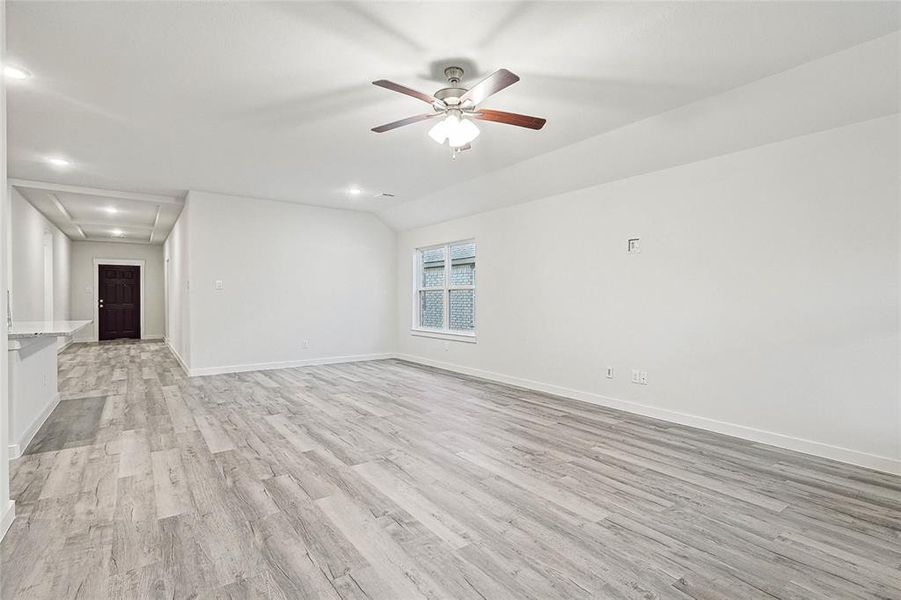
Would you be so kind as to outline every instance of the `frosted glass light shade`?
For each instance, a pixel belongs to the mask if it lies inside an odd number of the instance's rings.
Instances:
[[[477,126],[469,120],[461,117],[453,113],[449,113],[445,118],[430,129],[429,136],[438,143],[442,144],[447,141],[451,147],[458,148],[466,145],[476,138],[480,132]]]
[[[447,138],[446,125],[444,120],[441,120],[429,130],[429,135],[436,143],[443,144]]]
[[[480,132],[477,126],[468,119],[460,119],[455,127],[448,135],[448,143],[453,148],[458,148],[467,145],[477,137]]]

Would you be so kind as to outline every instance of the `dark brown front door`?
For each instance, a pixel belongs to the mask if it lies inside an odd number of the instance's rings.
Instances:
[[[99,340],[108,340],[122,338],[140,339],[140,268],[136,266],[98,265],[99,294]]]

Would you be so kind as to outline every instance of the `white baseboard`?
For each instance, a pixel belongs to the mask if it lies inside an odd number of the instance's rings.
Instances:
[[[545,383],[406,354],[396,354],[395,358],[501,383],[581,401],[605,407],[723,434],[755,442],[766,444],[889,473],[901,475],[901,460],[763,430],[670,410]]]
[[[308,366],[379,360],[394,358],[396,354],[390,353],[370,354],[327,357],[299,360],[264,363],[235,365],[216,367],[193,368],[187,371],[191,377],[243,372],[281,369]]]
[[[180,354],[174,347],[171,343],[169,339],[164,339],[165,343],[170,351],[174,356],[179,364],[182,368],[186,375],[190,376],[191,375],[189,367],[183,358]]]
[[[15,443],[10,443],[8,447],[9,459],[12,460],[20,457],[42,425],[60,402],[60,394],[57,393],[54,398],[41,412],[29,427]]]
[[[12,524],[15,518],[15,502],[9,499],[0,516],[0,540],[2,540]]]
[[[61,346],[57,348],[57,354],[60,354],[74,343],[75,343],[73,337],[69,335],[66,342]]]

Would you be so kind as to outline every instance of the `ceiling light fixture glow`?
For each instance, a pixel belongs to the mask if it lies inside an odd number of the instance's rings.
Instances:
[[[464,118],[459,110],[450,110],[445,118],[430,129],[429,136],[438,143],[443,144],[446,140],[451,148],[459,148],[470,143],[478,136],[480,132],[478,128],[471,120]]]
[[[356,196],[361,195],[362,191],[359,187],[355,186],[351,186],[347,191],[349,195]]]
[[[114,214],[118,212],[117,208],[112,206],[109,206],[105,208],[105,211],[110,214]]]
[[[124,237],[124,232],[120,229],[115,229],[111,231],[112,236],[117,237]]]
[[[71,163],[67,160],[63,158],[57,157],[49,157],[45,160],[50,164],[57,167],[68,167]]]
[[[23,68],[11,65],[6,65],[3,69],[3,74],[6,79],[23,80],[31,78],[32,74],[27,70]]]

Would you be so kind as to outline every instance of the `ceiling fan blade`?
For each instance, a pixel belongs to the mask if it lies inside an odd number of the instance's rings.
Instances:
[[[434,113],[419,115],[407,118],[393,122],[373,128],[372,129],[373,132],[380,133],[395,129],[407,125],[430,119],[441,115],[442,113],[435,112]]]
[[[546,119],[508,112],[483,109],[468,115],[475,119],[504,123],[536,130],[540,130],[546,124]]]
[[[519,81],[519,77],[513,73],[505,69],[499,69],[478,83],[460,97],[461,104],[468,100],[477,105],[488,97]]]
[[[389,90],[398,92],[423,101],[430,104],[441,102],[432,96],[393,82],[386,80],[379,80],[371,82],[375,85]]]

